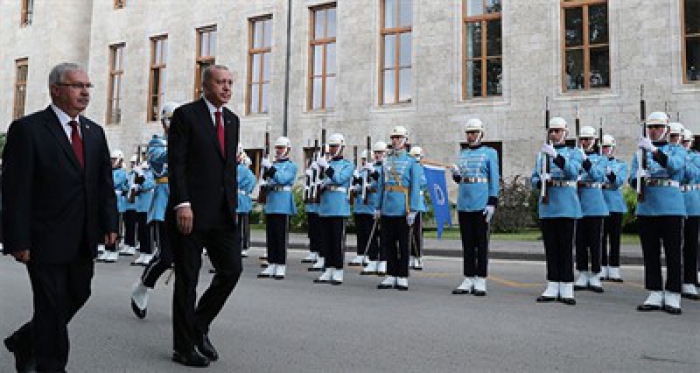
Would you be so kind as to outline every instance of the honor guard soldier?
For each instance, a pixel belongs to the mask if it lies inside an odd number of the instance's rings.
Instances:
[[[137,229],[139,245],[139,255],[135,261],[130,265],[137,265],[146,266],[153,257],[153,251],[151,238],[151,234],[148,223],[148,215],[154,195],[155,182],[153,173],[148,162],[144,161],[137,167],[132,170],[137,176],[143,180],[140,184],[136,185],[132,184],[132,188],[135,188],[136,198],[135,206],[136,210]]]
[[[408,132],[404,126],[395,126],[390,134],[392,149],[384,161],[382,175],[379,184],[379,191],[381,195],[380,205],[376,213],[381,216],[381,242],[387,254],[388,264],[388,276],[378,285],[378,289],[388,289],[395,288],[403,291],[408,290],[409,258],[409,243],[417,213],[420,208],[420,183],[421,167],[419,163],[409,155],[406,149],[406,143],[408,139]]]
[[[686,212],[684,199],[679,185],[684,173],[686,157],[686,151],[680,147],[668,144],[669,121],[668,116],[660,111],[649,114],[645,124],[648,135],[639,140],[638,145],[643,155],[633,159],[630,184],[635,187],[640,186],[642,193],[638,201],[636,211],[643,254],[645,274],[645,287],[649,292],[647,299],[638,307],[638,311],[647,311],[664,310],[671,314],[680,314],[682,273],[681,262],[681,251],[683,231],[683,222]],[[665,292],[662,278],[661,249],[662,244],[664,249],[667,271]]]
[[[606,176],[607,159],[599,154],[596,148],[596,130],[589,126],[583,126],[578,135],[579,142],[578,149],[581,153],[582,163],[578,181],[579,200],[581,205],[582,217],[577,223],[576,230],[576,268],[580,275],[574,285],[574,290],[590,290],[601,294],[604,290],[601,281],[601,251],[603,220],[609,213],[602,191],[602,186]]]
[[[620,272],[620,246],[622,222],[623,216],[627,211],[627,207],[622,192],[622,188],[628,176],[628,168],[625,162],[615,158],[616,146],[616,141],[613,136],[607,134],[603,136],[602,150],[603,156],[608,158],[605,174],[605,180],[603,184],[603,195],[609,212],[609,216],[604,218],[601,263],[601,279],[616,282],[623,282]]]
[[[353,173],[353,166],[351,162],[343,158],[343,151],[345,147],[343,134],[335,133],[330,136],[328,140],[330,161],[322,157],[317,161],[323,180],[318,214],[320,218],[322,234],[323,256],[325,260],[325,266],[323,274],[313,282],[318,283],[325,283],[329,282],[334,285],[340,285],[343,281],[343,274],[345,243],[345,233],[347,219],[350,215],[349,196],[348,192],[352,181]]]
[[[120,227],[122,226],[123,213],[124,213],[126,205],[125,191],[127,183],[127,175],[126,171],[123,167],[123,153],[121,150],[115,149],[111,154],[112,169],[114,185],[114,189],[117,201],[117,207],[119,215]],[[98,262],[116,262],[118,259],[117,243],[113,244],[115,245],[106,246],[104,251],[97,259]]]
[[[386,273],[387,262],[386,253],[380,243],[381,229],[380,216],[377,214],[382,194],[378,193],[378,182],[382,179],[383,165],[384,158],[387,150],[387,144],[383,141],[378,141],[372,146],[373,160],[372,168],[367,170],[370,179],[369,194],[369,204],[372,208],[372,223],[374,227],[368,238],[368,242],[364,243],[366,249],[365,256],[367,258],[367,264],[362,270],[361,275],[373,275],[377,274],[383,277]]]
[[[170,240],[165,222],[165,218],[168,200],[170,194],[168,178],[167,138],[171,119],[175,110],[180,106],[176,103],[169,102],[164,104],[161,110],[161,122],[163,129],[163,136],[154,135],[149,142],[146,154],[147,160],[151,167],[155,182],[152,201],[147,216],[147,220],[151,233],[152,241],[155,245],[155,255],[147,264],[139,280],[133,287],[131,299],[131,309],[137,317],[142,319],[146,317],[150,291],[154,288],[158,280],[163,273],[172,267],[173,257]]]
[[[238,203],[237,208],[239,237],[242,257],[247,257],[250,244],[250,216],[253,207],[251,194],[255,188],[256,182],[255,176],[250,169],[250,159],[246,154],[242,145],[239,143],[237,156],[238,158],[237,175],[238,193]]]
[[[693,142],[693,133],[684,128],[682,143],[687,152],[686,163],[686,170],[681,189],[683,193],[687,217],[684,226],[683,255],[683,274],[682,297],[693,300],[700,300],[696,286],[698,280],[697,273],[698,269],[697,265],[698,259],[698,237],[700,229],[700,154],[692,148]]]
[[[540,189],[541,195],[539,200],[538,211],[545,249],[548,283],[546,289],[541,296],[537,298],[537,302],[548,302],[559,301],[568,305],[575,305],[573,286],[574,277],[573,266],[572,249],[576,220],[582,216],[577,190],[577,180],[580,173],[582,160],[580,151],[566,147],[565,142],[567,131],[567,123],[562,117],[555,117],[550,120],[547,133],[547,140],[543,145],[537,158],[535,170],[532,175],[532,185],[534,189]]]
[[[323,272],[325,267],[325,259],[323,256],[322,230],[321,223],[318,211],[319,209],[319,199],[317,195],[311,195],[305,208],[307,215],[308,230],[310,253],[302,262],[313,263],[312,267],[308,268],[308,272]],[[321,153],[328,154],[329,149],[327,144],[321,144],[323,151],[319,151],[314,155],[314,159],[311,164],[307,172],[311,178],[311,182],[314,183],[314,175],[316,175],[316,179],[320,180],[320,169],[317,162],[321,157]],[[316,188],[313,184],[309,186],[316,189],[316,193],[320,193],[320,188]]]
[[[487,292],[486,280],[488,273],[489,226],[498,205],[500,171],[497,152],[492,148],[481,144],[484,134],[484,126],[481,120],[475,118],[470,120],[464,125],[467,147],[461,150],[458,163],[452,166],[452,179],[459,184],[457,206],[464,261],[463,266],[464,281],[454,290],[452,294],[468,294],[472,293],[477,296],[485,296]]]
[[[428,192],[427,187],[427,181],[422,166],[420,168],[420,191],[419,206],[413,228],[413,237],[411,240],[412,244],[410,246],[411,256],[409,262],[410,268],[416,270],[422,270],[423,268],[422,258],[424,245],[423,234],[422,215],[428,211],[427,204],[425,199]],[[408,154],[415,159],[420,164],[422,158],[424,157],[422,148],[418,146],[412,146]]]
[[[291,144],[287,137],[280,137],[274,142],[275,158],[273,164],[265,157],[262,162],[263,170],[263,177],[266,181],[267,195],[266,203],[264,208],[266,216],[266,234],[268,266],[257,277],[262,278],[268,278],[273,277],[278,280],[284,279],[286,275],[286,260],[289,235],[289,224],[290,216],[295,215],[297,211],[292,191],[292,187],[296,178],[297,170],[297,165],[289,159]]]
[[[370,175],[374,170],[369,151],[363,150],[358,168],[353,176],[353,184],[351,188],[354,190],[354,199],[353,203],[354,207],[354,213],[353,213],[357,235],[357,256],[348,264],[351,266],[362,266],[369,260],[365,252],[370,237],[373,233],[374,223],[373,219],[375,207],[371,205],[369,190],[371,183]],[[366,193],[367,198],[363,198],[363,193]]]
[[[135,198],[130,200],[131,191],[135,175],[134,170],[137,166],[138,157],[134,154],[130,159],[129,166],[129,170],[127,173],[127,181],[124,187],[123,192],[125,197],[123,218],[124,226],[124,244],[118,254],[121,256],[132,256],[136,253],[137,239],[137,216]],[[103,260],[107,263],[117,262],[118,257],[113,260],[108,259]]]

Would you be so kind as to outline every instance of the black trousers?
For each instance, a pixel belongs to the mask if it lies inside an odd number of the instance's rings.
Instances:
[[[602,239],[603,217],[583,217],[577,221],[575,230],[576,232],[576,269],[581,272],[585,271],[589,271],[589,259],[590,261],[590,272],[596,274],[601,271],[601,249]]]
[[[408,277],[409,251],[409,227],[404,216],[392,217],[386,216],[382,216],[381,221],[382,230],[381,231],[381,242],[387,255],[387,272],[389,276],[400,277]]]
[[[697,268],[698,258],[698,245],[700,226],[700,217],[696,216],[686,218],[684,229],[683,252],[683,284],[696,284],[698,280]]]
[[[489,229],[489,225],[484,219],[483,211],[465,212],[459,211],[458,216],[463,252],[464,263],[463,266],[463,273],[465,277],[472,277],[477,276],[487,278],[488,271]]]
[[[603,229],[603,237],[601,251],[601,263],[603,266],[618,267],[620,266],[620,244],[623,213],[611,212],[609,216],[604,218]],[[609,251],[608,248],[608,243],[609,245]]]
[[[27,267],[33,293],[33,300],[34,312],[31,321],[25,324],[10,337],[18,347],[28,351],[34,351],[38,371],[57,372],[64,372],[68,361],[69,347],[68,324],[71,320],[87,301],[91,293],[91,283],[94,272],[94,261],[89,255],[82,253],[69,264],[59,265],[51,265],[37,264],[30,261]]]
[[[157,281],[163,273],[172,267],[173,261],[173,256],[167,229],[165,223],[160,221],[153,221],[150,225],[153,242],[157,250],[154,258],[145,268],[141,278],[143,284],[147,287],[154,288]]]
[[[124,233],[124,244],[128,246],[135,247],[137,238],[136,234],[137,230],[137,214],[136,210],[126,210],[123,214],[125,235]]]
[[[412,232],[413,236],[410,249],[411,253],[411,256],[418,257],[423,257],[423,234],[422,213],[418,212],[415,219]]]
[[[268,263],[273,264],[285,265],[286,263],[289,229],[289,215],[283,214],[266,214],[266,229],[267,251],[267,257]]]
[[[320,217],[321,232],[322,240],[322,255],[325,259],[324,263],[325,267],[324,269],[328,268],[343,269],[344,265],[345,242],[346,226],[346,218],[342,217]]]
[[[357,255],[369,255],[371,260],[377,260],[379,252],[378,248],[379,242],[378,221],[374,233],[371,232],[375,224],[375,220],[373,214],[354,214],[355,224],[357,232]],[[371,241],[368,245],[371,235]]]
[[[119,223],[118,221],[119,236],[120,240],[123,236],[123,228],[124,224],[123,213],[119,213],[118,215]],[[105,250],[113,252],[117,251],[117,245],[116,243],[113,245],[105,245]]]
[[[241,250],[246,250],[250,248],[250,213],[239,213],[238,216],[238,224],[237,226],[240,243]]]
[[[308,225],[308,232],[310,252],[319,254],[323,257],[322,250],[322,236],[321,232],[322,228],[320,222],[320,216],[316,213],[307,213]]]
[[[180,233],[174,220],[169,219],[166,223],[170,234],[174,260],[175,276],[173,303],[173,320],[174,349],[185,354],[193,350],[196,342],[201,340],[203,334],[208,334],[211,323],[221,310],[239,280],[242,270],[242,265],[236,227],[232,227],[202,231],[195,231],[186,236]],[[195,307],[198,278],[202,262],[202,252],[203,246],[207,248],[208,255],[216,272],[207,290],[203,293]]]
[[[572,218],[546,218],[540,220],[545,250],[547,270],[547,280],[551,282],[560,282],[569,283],[574,281],[573,264],[573,243],[576,220]]]
[[[147,223],[147,213],[143,212],[138,212],[134,210],[128,210],[124,213],[125,225],[126,223],[125,244],[132,247],[136,246],[136,238],[138,238],[139,246],[139,251],[146,254],[152,254],[152,247],[149,227]]]
[[[661,260],[661,248],[663,244],[666,263],[667,275],[665,290],[677,293],[681,292],[682,273],[681,258],[681,243],[683,232],[683,216],[638,216],[638,225],[643,254],[645,274],[645,289],[652,291],[660,291],[664,289],[663,284]]]

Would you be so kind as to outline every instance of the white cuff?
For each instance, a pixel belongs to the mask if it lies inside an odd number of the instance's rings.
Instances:
[[[176,211],[181,208],[186,207],[191,207],[191,206],[190,202],[183,202],[174,207],[175,212]]]

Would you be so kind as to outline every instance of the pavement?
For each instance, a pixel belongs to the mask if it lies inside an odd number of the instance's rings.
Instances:
[[[545,261],[543,241],[525,241],[495,240],[491,239],[488,257],[495,259],[507,259],[531,261]],[[453,239],[438,239],[424,238],[425,255],[463,258],[461,240]],[[622,265],[643,265],[643,258],[640,244],[628,245],[622,244],[620,250],[620,260]],[[289,248],[308,249],[308,239],[306,234],[300,233],[289,233]],[[251,230],[251,245],[255,247],[265,247],[265,230]],[[347,234],[346,249],[349,252],[357,252],[357,240],[355,234]]]
[[[683,301],[683,315],[673,316],[662,312],[640,313],[634,309],[646,296],[643,286],[643,268],[633,265],[622,266],[625,283],[605,283],[605,293],[576,292],[577,305],[539,304],[534,301],[544,288],[545,263],[535,261],[491,260],[489,268],[489,295],[481,298],[468,295],[454,296],[450,291],[461,282],[462,260],[444,256],[426,256],[424,271],[411,273],[408,292],[375,289],[381,279],[373,276],[359,276],[357,268],[346,268],[345,284],[338,286],[314,284],[317,273],[306,272],[307,265],[299,263],[305,250],[290,250],[286,280],[258,279],[260,248],[254,248],[244,263],[244,272],[236,290],[212,326],[210,337],[222,357],[203,372],[427,372],[698,372],[700,365],[700,302]],[[147,319],[139,320],[131,313],[129,302],[131,287],[143,270],[138,267],[130,267],[127,257],[114,264],[97,264],[91,299],[70,324],[71,350],[68,372],[187,372],[192,370],[171,362],[171,321],[172,283],[165,286],[163,276],[152,293]],[[11,259],[0,257],[0,336],[6,336],[31,316],[31,292],[25,268]],[[198,289],[199,295],[211,281],[210,264],[205,259]],[[12,371],[12,355],[0,348],[0,372]]]

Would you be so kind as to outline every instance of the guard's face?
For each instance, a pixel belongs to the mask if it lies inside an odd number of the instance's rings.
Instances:
[[[213,104],[216,106],[221,106],[229,102],[231,95],[231,90],[233,82],[233,78],[230,71],[222,69],[211,69],[211,78],[203,84],[204,92],[205,97]]]
[[[471,144],[476,142],[479,141],[480,133],[479,131],[468,131],[467,133],[466,131],[466,136],[467,142]]]
[[[666,126],[662,125],[652,125],[647,127],[647,130],[649,138],[653,141],[658,141],[662,140],[665,135],[667,129]]]
[[[579,141],[580,146],[584,149],[590,149],[593,145],[595,143],[594,139],[590,138],[580,138]]]
[[[675,144],[681,143],[680,142],[681,136],[678,134],[671,134],[669,137],[669,142]]]
[[[688,150],[690,150],[692,148],[693,142],[689,140],[687,141],[683,141],[682,143],[684,148]]]
[[[276,146],[275,149],[276,156],[279,158],[286,156],[287,151],[287,147],[283,146]]]
[[[550,142],[555,143],[555,144],[563,142],[565,133],[566,132],[562,129],[550,129],[549,132],[549,138]]]
[[[92,86],[86,72],[77,70],[65,73],[62,81],[50,87],[51,93],[54,100],[59,107],[70,115],[76,115],[84,111],[87,107],[90,101],[90,90]]]
[[[611,156],[613,153],[614,148],[610,146],[603,146],[602,150],[603,154],[607,156]]]
[[[381,151],[376,151],[378,152],[374,152],[374,158],[376,162],[380,162],[383,161],[385,154],[385,152]]]
[[[341,146],[335,145],[330,145],[329,148],[329,153],[333,156],[337,156],[342,155],[343,150]]]
[[[403,149],[405,146],[405,138],[401,136],[391,136],[390,139],[391,139],[392,149],[397,150]]]

